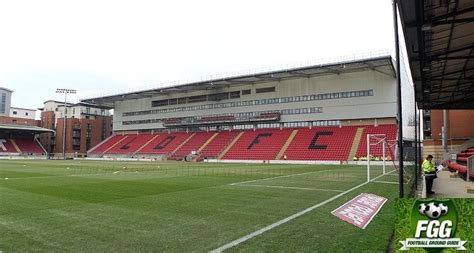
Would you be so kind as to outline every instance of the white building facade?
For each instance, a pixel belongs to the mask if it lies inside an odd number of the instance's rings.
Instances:
[[[396,79],[391,56],[313,66],[205,81],[158,89],[83,100],[83,102],[108,105],[114,108],[113,128],[115,132],[139,131],[188,130],[211,130],[218,125],[227,129],[260,128],[306,127],[332,125],[395,124],[397,115],[396,96]],[[277,113],[279,118],[262,122],[251,120],[269,113]],[[230,121],[223,120],[214,124],[203,124],[203,120],[216,117],[232,117]]]

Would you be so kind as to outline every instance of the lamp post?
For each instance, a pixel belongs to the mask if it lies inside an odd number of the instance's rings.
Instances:
[[[57,88],[56,91],[56,93],[63,93],[65,94],[64,107],[64,113],[63,130],[62,147],[62,151],[63,159],[66,159],[65,155],[66,139],[66,129],[67,111],[67,95],[68,93],[72,94],[76,94],[76,90],[72,89],[67,89]]]

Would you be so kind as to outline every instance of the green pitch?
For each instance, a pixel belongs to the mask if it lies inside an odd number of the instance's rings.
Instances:
[[[180,162],[43,161],[22,160],[13,161],[0,161],[0,252],[191,252],[207,252],[328,199],[366,181],[367,175],[365,166],[234,164],[188,163]],[[394,201],[398,194],[398,185],[383,182],[393,181],[393,176],[381,176],[379,181],[367,184],[336,199],[304,215],[229,249],[229,251],[306,252],[385,252],[394,229]],[[330,212],[361,192],[375,193],[390,199],[364,231],[336,218]],[[372,176],[382,173],[380,167],[373,166]]]

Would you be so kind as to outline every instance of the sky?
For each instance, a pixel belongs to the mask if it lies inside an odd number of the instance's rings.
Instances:
[[[81,99],[165,86],[193,80],[209,79],[218,76],[229,76],[272,68],[283,68],[289,65],[307,65],[314,61],[331,57],[348,56],[360,53],[392,50],[394,44],[391,0],[360,0],[302,1],[230,0],[226,1],[210,0],[191,1],[185,0],[164,1],[156,0],[83,0],[79,1],[61,0],[18,0],[12,1],[0,0],[0,87],[5,87],[13,90],[12,107],[40,108],[49,99],[64,100],[64,95],[54,93],[57,87],[77,89],[77,95],[68,96],[68,102],[77,102]]]

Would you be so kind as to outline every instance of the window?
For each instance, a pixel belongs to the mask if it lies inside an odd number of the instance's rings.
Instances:
[[[188,97],[188,103],[192,103],[201,102],[207,101],[207,97],[206,95],[202,95],[200,96],[194,96]]]
[[[167,104],[172,105],[174,105],[178,104],[178,100],[176,99],[169,99],[169,103]]]
[[[13,115],[17,115],[17,111],[13,111]]]
[[[178,104],[185,104],[186,102],[186,97],[180,97],[182,98],[178,98],[177,101]]]
[[[242,95],[247,95],[251,94],[251,90],[249,89],[245,90],[242,90]]]
[[[234,92],[230,92],[230,99],[240,98],[240,91],[236,91]]]
[[[29,115],[28,112],[25,112],[25,116],[28,116]]]
[[[2,98],[0,102],[0,113],[5,113],[6,109],[6,93],[2,93]]]
[[[265,88],[258,88],[256,89],[256,93],[264,93],[271,92],[275,92],[275,87],[269,87]]]
[[[152,101],[152,107],[167,106],[168,104],[168,100],[166,99],[164,100],[160,100]]]

